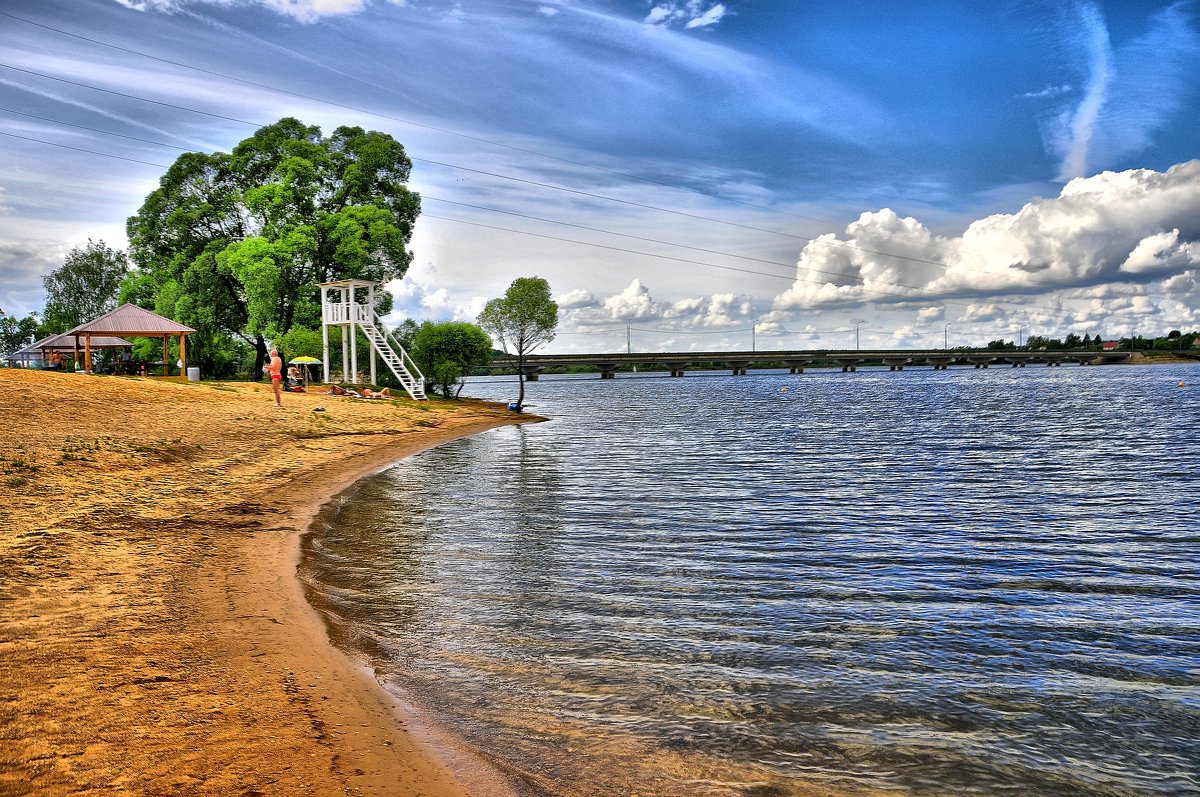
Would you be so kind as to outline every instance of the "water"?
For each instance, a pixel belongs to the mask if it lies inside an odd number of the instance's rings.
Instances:
[[[529,385],[530,410],[553,418],[547,423],[499,429],[426,452],[362,484],[323,517],[324,529],[309,540],[304,574],[339,643],[368,654],[383,681],[435,711],[463,737],[543,793],[605,797],[841,794],[1200,795],[1200,435],[1200,368],[1115,366],[932,371],[726,375],[623,379],[547,378]],[[510,401],[512,381],[478,380],[466,393]]]

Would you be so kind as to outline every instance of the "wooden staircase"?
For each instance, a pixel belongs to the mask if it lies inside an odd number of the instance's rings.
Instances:
[[[428,400],[424,388],[425,381],[423,375],[415,362],[399,342],[372,313],[372,322],[359,322],[358,326],[363,330],[373,349],[389,368],[411,398],[415,400]]]

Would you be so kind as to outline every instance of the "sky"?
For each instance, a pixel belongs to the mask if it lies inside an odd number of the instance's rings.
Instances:
[[[181,152],[227,152],[258,128],[291,115],[328,133],[345,124],[386,132],[402,143],[414,163],[410,185],[423,199],[407,275],[389,284],[396,306],[388,320],[472,320],[517,277],[543,276],[561,307],[558,337],[542,351],[552,353],[951,347],[1076,334],[1115,338],[1200,329],[1200,1],[938,0],[910,4],[827,0],[6,0],[0,7],[0,311],[21,317],[44,306],[42,278],[91,238],[125,249],[125,225]]]

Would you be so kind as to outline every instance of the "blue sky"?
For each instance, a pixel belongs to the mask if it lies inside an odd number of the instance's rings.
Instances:
[[[769,2],[765,0],[447,1],[398,0],[8,0],[0,18],[0,309],[19,316],[42,306],[41,278],[90,237],[124,248],[124,225],[181,150],[227,151],[261,125],[292,115],[329,132],[343,123],[389,132],[407,147],[423,202],[409,275],[392,285],[399,318],[470,319],[518,275],[548,279],[564,310],[554,351],[745,349],[766,348],[834,348],[852,345],[856,327],[863,346],[977,345],[1034,334],[1153,334],[1200,327],[1200,5],[1196,2]]]

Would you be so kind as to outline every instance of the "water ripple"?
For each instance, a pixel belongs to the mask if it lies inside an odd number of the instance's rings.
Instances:
[[[1113,367],[930,372],[725,376],[579,382],[547,379],[529,386],[535,412],[553,416],[548,424],[501,429],[425,453],[359,486],[347,502],[326,510],[323,529],[309,538],[303,573],[338,642],[367,652],[381,676],[441,713],[459,732],[550,795],[800,795],[813,784],[857,794],[1200,795],[1200,570],[1200,442],[1191,430],[1199,410],[1193,369]],[[510,383],[481,382],[473,388],[505,399]]]

